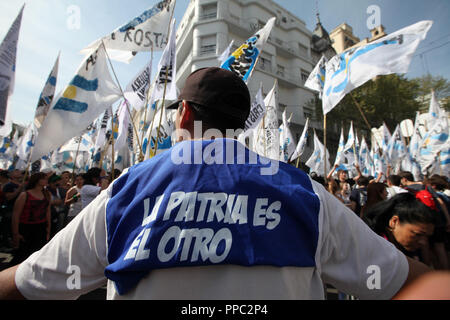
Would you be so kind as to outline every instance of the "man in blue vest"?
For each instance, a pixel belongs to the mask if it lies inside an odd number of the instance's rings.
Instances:
[[[426,267],[407,258],[390,243],[372,232],[360,219],[320,185],[291,165],[258,155],[238,142],[236,129],[243,129],[250,110],[250,96],[246,84],[234,73],[218,68],[204,68],[194,72],[188,77],[178,100],[168,108],[177,108],[176,123],[178,143],[169,150],[128,169],[80,213],[65,229],[60,232],[41,250],[19,265],[0,273],[0,298],[17,296],[32,299],[74,299],[107,283],[107,299],[325,299],[324,282],[343,292],[364,299],[390,299],[409,281],[425,271]]]

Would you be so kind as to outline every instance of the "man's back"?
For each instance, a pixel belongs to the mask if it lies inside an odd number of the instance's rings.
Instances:
[[[260,175],[266,159],[258,156],[255,163],[241,158],[257,156],[236,141],[219,139],[214,141],[182,142],[167,152],[129,169],[54,238],[50,244],[19,267],[16,276],[16,283],[26,297],[42,297],[50,292],[60,298],[74,297],[101,285],[108,278],[108,298],[172,299],[320,299],[324,297],[322,280],[348,293],[364,298],[389,298],[401,287],[408,273],[406,258],[388,242],[370,231],[359,218],[297,168],[275,161],[269,164],[277,168],[272,175]],[[68,267],[79,265],[82,277],[79,290],[67,291],[65,284]],[[213,156],[219,160],[220,146],[239,148],[244,151],[222,159],[234,164],[213,164]],[[372,265],[379,266],[381,289],[375,290],[367,285],[368,271]],[[199,164],[180,164],[176,157],[189,150],[194,151],[185,161],[195,160],[194,154],[203,156]],[[52,262],[57,248],[72,248],[68,261],[59,258],[57,267]],[[53,284],[42,293],[34,284],[45,280]]]

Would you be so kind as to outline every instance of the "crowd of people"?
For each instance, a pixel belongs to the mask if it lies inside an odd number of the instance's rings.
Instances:
[[[166,108],[176,109],[175,128],[188,134],[177,136],[177,143],[172,149],[129,169],[118,178],[110,192],[102,192],[120,172],[107,175],[100,168],[90,168],[86,174],[71,178],[70,171],[57,174],[35,173],[26,178],[21,171],[2,172],[2,242],[15,250],[13,266],[0,272],[0,299],[22,298],[33,299],[74,299],[106,284],[108,299],[304,299],[324,299],[324,283],[331,285],[340,292],[362,299],[390,299],[407,289],[432,269],[448,270],[448,238],[450,227],[447,177],[433,176],[419,182],[408,171],[392,176],[389,170],[376,178],[363,176],[357,166],[358,175],[350,179],[348,171],[338,170],[336,180],[333,176],[338,167],[334,167],[325,179],[313,174],[309,176],[292,166],[280,161],[277,172],[272,175],[263,174],[267,162],[261,156],[258,163],[241,161],[256,156],[249,150],[239,154],[240,142],[233,138],[205,138],[207,130],[214,129],[225,135],[227,129],[243,129],[250,112],[250,94],[245,83],[233,73],[220,68],[203,68],[193,72],[187,79],[178,101]],[[210,154],[217,144],[223,147],[222,157],[233,160],[224,164],[211,163],[209,156],[199,163],[174,164],[172,156],[186,151],[190,156]],[[68,287],[68,272],[74,265],[80,269],[78,285]],[[375,266],[380,270],[372,284],[368,271]],[[203,133],[194,129],[196,121],[203,121]],[[443,288],[449,280],[449,273],[444,273]],[[53,240],[40,249],[52,236]]]
[[[443,270],[449,270],[450,252],[450,186],[448,177],[435,174],[420,181],[415,181],[411,172],[402,171],[397,174],[390,174],[391,169],[389,165],[386,175],[380,173],[376,178],[372,176],[363,176],[357,164],[355,167],[357,174],[354,178],[349,178],[349,172],[345,170],[335,170],[339,167],[335,165],[329,173],[326,179],[315,174],[311,174],[312,178],[325,185],[326,189],[343,203],[365,222],[372,230],[392,243],[407,256],[420,261],[434,269]]]
[[[40,249],[58,232],[63,228],[104,189],[106,189],[114,177],[118,177],[121,172],[116,169],[112,175],[99,168],[91,168],[85,173],[75,175],[66,170],[58,174],[54,172],[40,172],[28,174],[24,171],[18,170],[9,171],[5,170],[0,170],[0,252],[12,253],[13,258],[10,264],[15,265],[23,261],[32,253]]]
[[[448,270],[450,259],[450,188],[448,178],[444,176],[434,175],[421,181],[414,181],[413,175],[409,171],[386,175],[380,174],[377,178],[363,176],[356,164],[357,177],[349,178],[348,170],[336,170],[336,164],[329,173],[326,179],[312,172],[311,178],[323,184],[325,188],[358,216],[375,232],[392,243],[407,256],[420,261],[435,269]],[[15,265],[27,258],[33,252],[38,250],[66,225],[104,189],[111,183],[113,176],[98,168],[91,168],[86,173],[73,175],[68,170],[58,174],[51,172],[47,173],[39,172],[25,177],[25,172],[18,170],[9,171],[4,170],[0,171],[0,252],[12,253],[14,257],[11,264]],[[121,172],[116,169],[113,177],[118,177]]]

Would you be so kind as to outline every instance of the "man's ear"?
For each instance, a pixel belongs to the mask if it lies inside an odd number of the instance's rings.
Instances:
[[[184,101],[183,104],[183,108],[180,117],[180,128],[188,130],[192,128],[194,121],[194,115],[192,109],[192,108],[188,102]]]

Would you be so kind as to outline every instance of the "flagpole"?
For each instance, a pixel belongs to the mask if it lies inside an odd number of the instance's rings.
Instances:
[[[327,164],[326,166],[327,158],[327,136],[326,132],[327,128],[327,124],[326,120],[327,118],[325,113],[324,115],[324,177],[326,180],[327,176]]]
[[[160,133],[160,129],[162,121],[163,110],[165,103],[165,98],[167,85],[168,71],[169,70],[166,66],[166,71],[165,78],[163,94],[162,104],[160,110],[161,110],[158,128],[157,129],[157,136],[155,144],[155,149],[153,154],[152,152],[152,156],[155,156],[158,148],[158,144]],[[150,144],[151,138],[151,130],[150,133],[149,142]],[[156,116],[156,111],[157,109],[155,106],[155,114]]]
[[[138,145],[140,148],[140,152],[142,155],[142,145],[140,142],[139,138],[139,134],[136,128],[132,115],[130,111],[128,100],[126,99],[123,91],[119,81],[116,74],[113,66],[108,53],[107,52],[105,44],[104,46],[104,42],[102,39],[102,44],[106,54],[106,56],[110,65],[119,88],[126,105],[128,113],[129,113],[130,119],[133,125],[133,128],[136,133],[137,141]]]
[[[72,182],[74,181],[75,173],[76,162],[78,155],[81,142],[82,138],[82,136],[80,136],[75,157],[74,162],[72,173]]]
[[[111,125],[112,129],[111,140],[111,153],[112,157],[111,172],[113,178],[114,176],[114,164],[115,160],[114,145],[115,144],[114,137],[114,114],[111,118]],[[117,123],[118,121],[118,114],[117,116]]]
[[[153,154],[150,155],[155,156],[158,148],[158,142],[160,133],[160,129],[162,120],[162,114],[165,103],[165,98],[168,79],[168,69],[166,65],[165,81],[164,84],[163,96],[161,108],[161,112],[160,119],[157,131],[157,137],[155,145],[155,150]],[[170,37],[172,22],[174,10],[173,10],[171,14],[171,17],[169,21],[169,26],[167,36],[167,45],[171,45],[168,42]],[[151,136],[151,132],[153,128],[151,128],[149,135],[148,143],[148,147],[150,147]],[[157,111],[157,107],[155,107],[155,113],[153,119],[154,120]],[[175,1],[174,6],[174,8],[176,4],[176,0]],[[173,66],[174,69],[177,66]],[[172,79],[173,82],[176,79]],[[153,126],[153,122],[152,120],[152,124]]]
[[[141,141],[145,140],[144,139],[144,130],[146,122],[147,116],[148,105],[150,97],[151,81],[151,73],[149,76],[149,81],[150,81],[146,96],[146,100],[144,113],[143,128],[142,126]],[[144,160],[145,155],[143,153],[143,149],[140,153],[138,161],[141,162]],[[154,47],[153,48],[153,43],[152,41],[151,50],[151,65],[153,62],[153,53]]]

